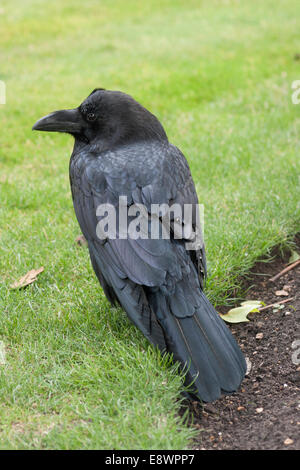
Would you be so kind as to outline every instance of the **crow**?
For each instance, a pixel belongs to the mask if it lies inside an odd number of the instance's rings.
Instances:
[[[96,88],[78,108],[56,111],[38,120],[33,126],[33,130],[70,133],[75,139],[69,169],[71,190],[75,212],[82,232],[87,241],[92,266],[108,300],[113,305],[121,305],[130,319],[154,346],[158,346],[161,351],[170,353],[174,361],[179,362],[184,373],[189,398],[207,402],[215,401],[224,393],[232,393],[238,389],[245,374],[246,368],[244,356],[231,333],[203,292],[203,286],[206,275],[205,250],[201,235],[193,249],[187,248],[187,241],[195,238],[198,213],[198,199],[187,160],[178,148],[170,143],[162,125],[156,117],[130,96],[122,92]],[[116,234],[103,230],[99,237],[98,225],[109,213],[98,214],[98,207],[115,208],[117,215],[121,199],[129,215],[125,223],[126,229],[134,219],[129,211],[135,206],[144,208],[144,232],[140,227],[140,236],[124,236],[123,229],[116,227]],[[166,213],[158,212],[156,220],[159,231],[159,237],[151,237],[154,218],[150,216],[152,207],[171,207],[175,204],[181,208],[188,204],[192,206],[191,216],[175,217],[169,214],[170,237],[162,236]],[[182,237],[176,236],[176,226],[187,230]],[[117,216],[118,227],[121,217]]]

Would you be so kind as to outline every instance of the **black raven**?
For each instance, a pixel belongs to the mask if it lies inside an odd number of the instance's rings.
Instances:
[[[75,142],[70,161],[70,181],[75,212],[83,234],[87,240],[92,265],[102,287],[111,304],[121,304],[131,321],[139,328],[151,343],[172,354],[186,372],[185,379],[190,388],[192,397],[208,402],[218,399],[222,392],[230,393],[238,389],[246,371],[244,357],[229,330],[207,299],[202,290],[206,269],[204,246],[200,241],[192,251],[186,247],[188,236],[175,237],[175,225],[185,228],[190,225],[195,233],[197,215],[193,209],[191,220],[178,217],[170,219],[170,237],[158,236],[124,237],[117,226],[115,237],[107,231],[105,237],[100,237],[97,228],[99,221],[98,207],[112,207],[117,209],[122,195],[127,211],[134,205],[143,205],[146,209],[146,235],[150,234],[154,219],[150,217],[151,206],[169,207],[175,204],[182,208],[186,205],[197,206],[198,199],[188,164],[180,150],[169,142],[163,127],[156,117],[127,94],[100,88],[94,90],[78,108],[53,112],[35,123],[33,130],[65,132],[74,136]],[[160,212],[156,220],[161,234],[163,219]],[[134,218],[128,216],[126,229]]]

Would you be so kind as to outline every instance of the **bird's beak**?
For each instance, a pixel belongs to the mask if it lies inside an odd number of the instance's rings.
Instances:
[[[40,119],[36,122],[32,128],[32,130],[46,131],[57,132],[64,132],[73,134],[80,133],[82,126],[82,122],[79,110],[77,109],[72,109],[68,110],[62,110],[54,112]]]

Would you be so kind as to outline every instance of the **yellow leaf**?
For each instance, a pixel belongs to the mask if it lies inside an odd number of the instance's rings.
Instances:
[[[235,308],[231,309],[228,313],[223,315],[221,314],[220,313],[220,317],[225,321],[229,323],[249,322],[247,315],[250,313],[259,312],[258,308],[262,306],[262,302],[260,301],[255,301],[249,300],[251,301],[246,301],[242,302],[240,307]]]

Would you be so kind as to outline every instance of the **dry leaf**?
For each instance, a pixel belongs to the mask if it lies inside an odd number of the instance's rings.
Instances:
[[[80,236],[76,237],[75,242],[77,245],[82,246],[87,245],[87,242],[84,236],[82,235],[78,235]]]
[[[287,291],[283,290],[277,290],[275,293],[276,296],[288,296],[289,294]]]
[[[13,284],[10,287],[13,289],[19,289],[25,287],[30,284],[36,281],[37,277],[40,273],[44,271],[44,267],[42,267],[38,269],[33,269],[26,273],[26,275],[25,275]]]

